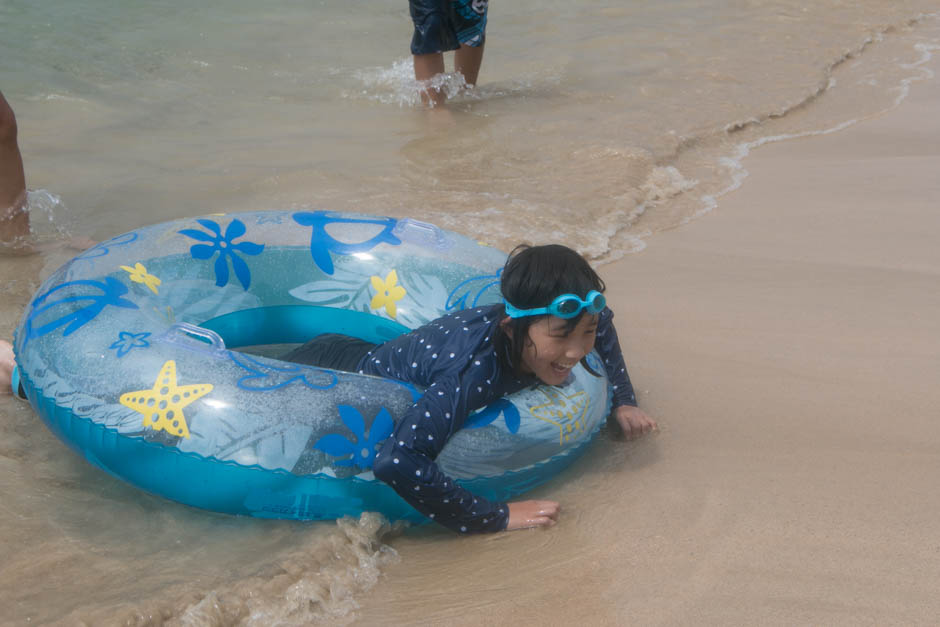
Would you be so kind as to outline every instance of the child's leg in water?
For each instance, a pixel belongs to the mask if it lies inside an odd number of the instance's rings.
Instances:
[[[424,83],[421,93],[422,101],[435,107],[444,104],[446,100],[446,94],[442,90],[430,86],[429,82],[436,76],[445,73],[445,65],[443,53],[431,53],[433,54],[413,55],[416,80]],[[483,57],[484,45],[474,47],[461,44],[459,49],[455,51],[454,62],[454,70],[462,74],[467,85],[472,87],[476,85]]]
[[[446,99],[446,95],[442,90],[431,87],[429,81],[439,74],[443,74],[445,69],[443,53],[433,53],[429,54],[413,55],[415,77],[417,81],[424,83],[420,93],[424,104],[436,107],[443,104]]]
[[[0,242],[12,242],[29,234],[29,218],[25,208],[26,202],[25,176],[22,160],[17,141],[17,129],[16,120],[12,109],[0,92]]]
[[[24,168],[18,144],[18,132],[15,114],[1,92],[0,95],[0,253],[27,254],[65,245],[79,251],[93,246],[96,242],[86,237],[73,237],[66,241],[50,242],[38,247],[30,239],[30,224]]]
[[[461,44],[459,49],[455,51],[454,65],[456,71],[462,74],[467,85],[472,86],[476,85],[482,61],[485,43],[475,47]]]

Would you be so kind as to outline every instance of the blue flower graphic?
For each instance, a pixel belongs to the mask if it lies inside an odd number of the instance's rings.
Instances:
[[[138,348],[149,347],[149,342],[145,339],[150,336],[151,332],[144,332],[135,334],[129,332],[123,331],[119,333],[119,338],[108,347],[117,350],[117,357],[120,358],[124,356],[134,348]]]
[[[220,225],[214,221],[206,219],[197,219],[197,222],[207,229],[209,233],[193,229],[183,229],[178,233],[208,244],[195,244],[189,249],[193,259],[208,260],[218,251],[219,255],[215,262],[216,285],[220,287],[227,285],[229,278],[228,260],[230,259],[236,276],[246,291],[250,285],[250,272],[246,263],[236,253],[255,256],[264,250],[264,245],[248,241],[234,243],[234,240],[246,234],[246,227],[240,219],[234,219],[228,225],[223,237]]]
[[[385,407],[381,408],[373,421],[368,437],[366,437],[364,421],[359,411],[355,407],[344,405],[336,405],[343,423],[354,433],[355,440],[351,441],[340,434],[328,434],[320,438],[313,447],[335,457],[343,457],[351,455],[349,459],[342,459],[334,462],[336,466],[350,466],[355,465],[364,469],[372,469],[376,452],[380,444],[391,435],[394,428],[394,423],[389,412]]]
[[[495,421],[502,414],[504,418],[507,428],[510,433],[517,433],[520,427],[521,417],[518,409],[512,402],[505,399],[500,399],[495,402],[487,406],[481,411],[468,418],[463,427],[469,429],[480,428],[488,425]]]

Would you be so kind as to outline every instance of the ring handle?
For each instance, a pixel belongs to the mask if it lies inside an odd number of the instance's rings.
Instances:
[[[222,337],[214,331],[188,323],[179,322],[171,325],[160,339],[169,343],[196,350],[209,350],[213,352],[224,352],[226,347]],[[194,343],[186,339],[196,339],[199,343]]]
[[[410,218],[404,218],[398,220],[395,226],[392,230],[392,234],[403,241],[425,246],[440,251],[446,251],[454,245],[448,238],[446,233],[435,225]]]

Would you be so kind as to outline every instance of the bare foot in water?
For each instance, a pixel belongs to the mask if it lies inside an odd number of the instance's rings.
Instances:
[[[29,214],[27,208],[27,194],[24,189],[10,206],[0,209],[0,251],[15,254],[23,254],[19,252],[28,246],[28,240],[30,235]]]
[[[0,340],[0,396],[12,395],[11,381],[13,369],[16,367],[14,353],[11,344],[6,341]]]

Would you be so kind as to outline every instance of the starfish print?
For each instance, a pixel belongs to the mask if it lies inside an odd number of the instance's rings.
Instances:
[[[165,430],[171,434],[187,438],[191,437],[182,410],[189,404],[207,394],[214,388],[212,384],[177,385],[176,365],[174,360],[169,360],[163,366],[152,388],[125,393],[119,399],[119,403],[144,415],[143,425],[151,427],[156,431]]]
[[[559,444],[569,441],[575,431],[581,432],[585,426],[583,418],[590,405],[590,397],[582,390],[568,395],[556,388],[542,385],[538,388],[547,398],[547,402],[529,408],[533,417],[557,426],[559,430]]]

